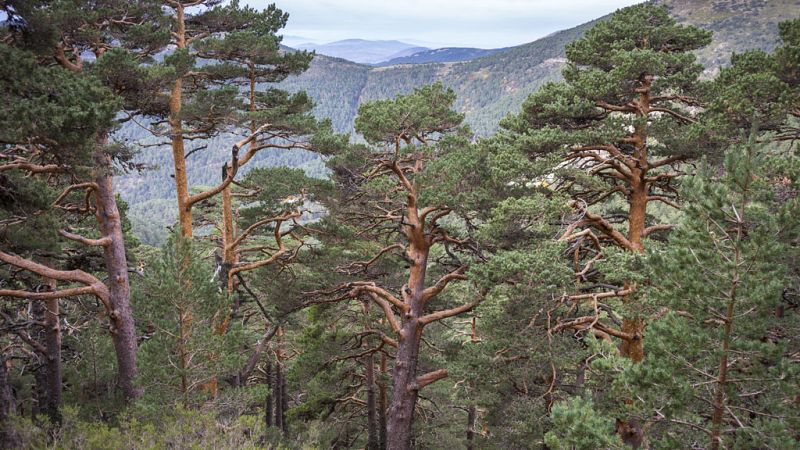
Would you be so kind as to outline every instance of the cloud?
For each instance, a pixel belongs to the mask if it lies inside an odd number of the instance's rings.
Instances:
[[[627,0],[399,0],[274,0],[277,6],[291,15],[284,34],[307,38],[316,42],[328,42],[341,39],[354,38],[413,41],[434,46],[468,46],[490,48],[509,46],[529,42],[558,30],[573,27],[639,1]],[[273,2],[269,0],[244,0],[254,7],[264,7]]]

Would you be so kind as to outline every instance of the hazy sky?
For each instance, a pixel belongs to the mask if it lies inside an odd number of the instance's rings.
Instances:
[[[274,2],[280,8],[290,14],[289,23],[283,32],[286,44],[293,45],[300,43],[295,37],[302,37],[317,43],[321,43],[350,38],[359,38],[375,40],[399,40],[431,47],[458,46],[493,48],[516,45],[532,41],[556,31],[574,26],[612,12],[619,8],[641,2],[634,0],[242,0],[252,6],[263,7]]]

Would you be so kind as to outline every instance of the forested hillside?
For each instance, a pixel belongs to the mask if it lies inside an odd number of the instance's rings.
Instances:
[[[298,76],[291,76],[279,85],[286,90],[307,92],[316,104],[314,112],[318,117],[331,119],[334,129],[340,132],[352,132],[358,106],[366,101],[388,98],[409,92],[416,87],[439,81],[457,92],[456,109],[465,114],[465,121],[476,135],[484,136],[493,133],[504,116],[520,107],[525,97],[548,81],[559,79],[564,63],[564,46],[578,38],[596,22],[591,22],[546,37],[531,43],[498,51],[486,56],[459,63],[434,63],[402,65],[376,68],[318,54],[311,63],[309,70]],[[662,0],[679,21],[696,25],[714,32],[711,45],[697,51],[700,60],[711,73],[727,62],[731,53],[756,48],[771,50],[778,42],[777,23],[788,13],[800,6],[796,0],[757,0],[701,2]],[[129,203],[136,233],[148,243],[162,243],[166,235],[165,228],[175,217],[165,206],[175,197],[166,176],[171,171],[168,153],[161,148],[148,147],[139,156],[141,162],[160,169],[117,178],[120,194]],[[218,138],[208,142],[196,142],[196,146],[207,145],[207,149],[192,156],[199,160],[188,173],[192,185],[209,185],[217,178],[214,168],[224,163],[232,139]],[[303,168],[312,177],[322,172],[322,163],[310,154],[281,155],[266,152],[256,157],[256,165],[276,166],[288,163],[293,167]],[[135,140],[145,136],[140,127],[127,123],[119,135]]]
[[[312,70],[282,82],[285,89],[305,89],[318,103],[316,111],[320,116],[331,118],[336,129],[343,132],[351,132],[358,105],[362,102],[409,92],[415,87],[435,81],[440,81],[458,92],[457,109],[466,114],[466,121],[478,135],[486,135],[496,130],[501,118],[520,107],[525,97],[547,81],[559,78],[564,61],[564,45],[578,38],[596,22],[592,22],[559,32],[534,42],[503,50],[494,54],[461,63],[445,64],[418,64],[374,69],[320,56],[312,64]],[[656,3],[665,5],[679,21],[697,26],[714,32],[711,45],[697,51],[700,61],[710,70],[727,63],[731,53],[757,48],[769,51],[778,44],[778,24],[784,16],[800,6],[796,0],[741,0],[722,0],[709,2],[665,0]],[[350,101],[340,102],[330,94],[344,92]],[[356,70],[365,73],[356,75]]]
[[[490,55],[505,50],[503,49],[486,49],[459,47],[446,47],[434,49],[423,49],[412,53],[407,51],[408,55],[397,56],[376,65],[381,66],[388,66],[406,64],[441,63],[446,62],[457,62],[470,60]]]
[[[525,96],[549,80],[558,78],[563,62],[565,45],[581,36],[591,24],[585,24],[520,46],[509,48],[491,55],[460,63],[437,63],[404,65],[374,68],[356,65],[347,61],[321,56],[315,58],[309,71],[299,76],[287,79],[281,85],[288,90],[304,89],[317,101],[316,113],[320,116],[332,118],[335,129],[342,132],[352,132],[358,105],[366,101],[388,98],[411,91],[416,87],[438,81],[458,92],[457,108],[465,113],[467,122],[477,134],[484,135],[496,130],[499,119],[520,106]],[[345,102],[338,101],[341,94],[347,95]]]
[[[545,450],[800,449],[800,3],[781,0],[641,3],[543,39],[464,62],[372,67],[283,47],[280,36],[291,16],[274,5],[212,0],[4,0],[0,10],[0,448],[137,449],[540,449]]]

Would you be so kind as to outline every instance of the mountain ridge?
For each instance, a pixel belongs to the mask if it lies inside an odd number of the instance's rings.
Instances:
[[[322,55],[346,59],[353,62],[365,64],[376,64],[386,60],[397,56],[410,49],[428,49],[424,47],[395,40],[369,40],[352,38],[321,44],[310,42],[299,45],[295,47],[300,50],[312,50]]]

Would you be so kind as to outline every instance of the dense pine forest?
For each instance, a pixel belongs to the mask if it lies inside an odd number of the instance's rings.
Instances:
[[[0,0],[0,448],[115,449],[778,449],[800,449],[800,3],[787,0],[648,1],[523,46],[486,51],[467,61],[370,67],[283,46],[281,35],[293,12],[234,0]]]

